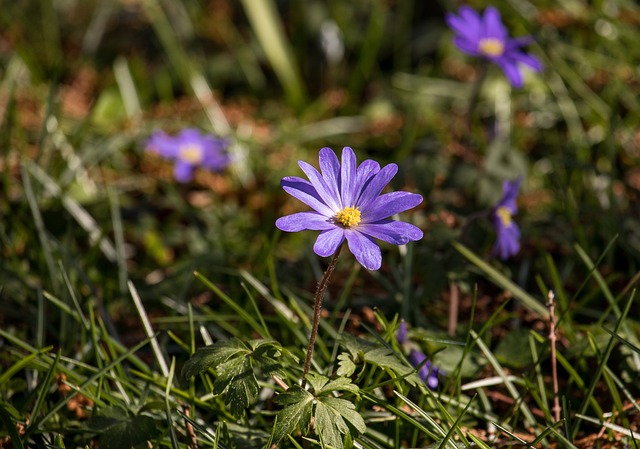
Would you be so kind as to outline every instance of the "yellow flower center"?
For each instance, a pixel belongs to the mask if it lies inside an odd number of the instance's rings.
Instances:
[[[499,39],[495,38],[484,38],[479,41],[478,46],[480,51],[484,54],[490,57],[496,57],[501,56],[504,52],[504,42]]]
[[[196,165],[201,164],[203,155],[202,153],[202,149],[199,145],[191,144],[181,146],[180,151],[180,158],[185,161],[191,164]]]
[[[507,207],[501,206],[503,207],[499,207],[496,211],[496,215],[498,216],[502,223],[504,227],[510,227],[512,222],[512,216],[510,211]]]
[[[357,207],[346,207],[337,213],[335,217],[335,221],[341,225],[346,228],[351,228],[360,224],[361,220],[361,213]]]

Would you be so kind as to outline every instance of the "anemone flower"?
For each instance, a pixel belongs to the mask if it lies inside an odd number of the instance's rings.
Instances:
[[[513,181],[505,180],[503,183],[503,196],[495,207],[491,210],[490,217],[496,231],[497,236],[493,251],[493,255],[498,255],[501,259],[505,260],[512,256],[516,255],[520,249],[520,240],[521,234],[517,224],[513,221],[513,217],[517,212],[517,197],[522,178],[519,177]]]
[[[438,377],[440,370],[428,360],[425,353],[415,348],[411,348],[408,357],[409,361],[413,367],[418,368],[419,366],[418,374],[421,379],[425,382],[430,389],[435,390],[437,387],[439,382]],[[400,344],[404,346],[408,344],[407,333],[407,327],[406,322],[402,321],[400,324],[396,333],[396,339]]]
[[[225,139],[221,139],[209,134],[201,134],[199,130],[188,128],[181,131],[175,136],[171,136],[162,131],[156,131],[149,138],[146,145],[147,149],[175,162],[174,173],[176,180],[183,183],[191,181],[194,171],[198,166],[213,171],[222,171],[231,161],[226,151],[229,142]]]
[[[333,150],[326,148],[321,149],[319,155],[320,172],[304,161],[297,162],[310,181],[297,177],[286,177],[280,182],[284,190],[313,209],[313,211],[301,212],[279,218],[275,225],[283,231],[294,232],[305,230],[321,231],[314,245],[314,252],[323,258],[334,254],[346,239],[350,250],[361,265],[370,270],[378,270],[381,265],[381,251],[374,239],[379,239],[392,244],[401,245],[421,239],[424,233],[412,224],[388,219],[393,215],[414,207],[422,202],[422,195],[401,191],[381,194],[383,189],[397,172],[397,164],[390,164],[382,168],[374,160],[366,160],[357,167],[355,153],[350,147],[344,147],[342,154],[342,165]]]
[[[484,58],[500,67],[513,87],[520,88],[523,84],[522,65],[527,66],[539,73],[542,69],[542,63],[534,56],[525,52],[520,48],[533,42],[533,38],[528,36],[516,38],[510,38],[501,18],[499,11],[493,7],[487,7],[482,16],[473,9],[467,6],[461,6],[458,15],[450,13],[446,15],[446,21],[449,27],[455,32],[454,43],[460,50],[468,54]]]

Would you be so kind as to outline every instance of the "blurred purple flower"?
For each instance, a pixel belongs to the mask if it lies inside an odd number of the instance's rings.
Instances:
[[[449,27],[455,32],[454,43],[460,50],[470,55],[483,57],[500,67],[513,87],[520,88],[523,84],[523,77],[521,71],[521,65],[529,66],[533,71],[538,72],[542,71],[542,63],[534,56],[526,53],[520,48],[533,42],[533,38],[529,37],[510,38],[497,9],[491,6],[486,8],[483,16],[468,6],[462,6],[459,10],[459,16],[451,13],[446,15],[446,21]]]
[[[417,368],[419,367],[418,374],[425,382],[429,388],[433,390],[437,388],[438,384],[438,375],[439,369],[431,364],[427,357],[422,351],[415,349],[411,349],[408,358],[411,365]]]
[[[153,133],[148,140],[146,146],[148,150],[156,153],[168,159],[175,160],[174,175],[178,182],[188,182],[193,178],[193,174],[196,168],[200,167],[215,171],[220,171],[230,164],[230,159],[226,151],[228,140],[219,138],[209,134],[202,134],[196,129],[189,128],[181,130],[176,136],[171,136],[160,130]]]
[[[495,228],[497,236],[493,251],[494,256],[497,255],[504,260],[517,254],[520,249],[520,240],[521,234],[517,224],[513,221],[513,217],[517,212],[517,197],[522,178],[519,177],[513,181],[505,180],[503,184],[503,196],[496,206],[492,209],[490,217]]]
[[[396,333],[396,339],[398,343],[402,344],[406,343],[407,339],[407,326],[405,321],[401,321],[399,325],[398,329]]]
[[[344,147],[342,154],[342,166],[333,150],[326,148],[320,149],[319,162],[322,173],[304,161],[297,162],[310,181],[297,177],[284,177],[280,183],[286,192],[311,207],[315,211],[301,212],[279,218],[275,225],[283,231],[294,232],[305,230],[321,231],[314,245],[314,253],[324,257],[333,255],[346,238],[351,252],[366,269],[377,270],[381,265],[381,251],[374,238],[396,245],[402,245],[422,238],[423,232],[415,226],[408,223],[390,220],[388,217],[416,206],[422,202],[422,195],[400,191],[379,195],[397,172],[397,164],[390,164],[382,168],[374,160],[366,160],[357,167],[355,153],[350,147]]]
[[[430,389],[435,390],[438,385],[438,374],[442,371],[430,362],[432,361],[424,361],[428,358],[423,352],[415,348],[411,348],[408,358],[412,366],[416,368],[420,367],[417,374],[420,376]],[[407,326],[405,321],[401,321],[401,322],[396,333],[396,340],[402,345],[407,344]]]

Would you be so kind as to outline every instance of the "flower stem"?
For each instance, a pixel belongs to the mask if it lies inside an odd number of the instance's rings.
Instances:
[[[318,284],[314,298],[314,306],[313,323],[306,355],[303,372],[301,385],[303,389],[306,385],[306,376],[310,370],[311,360],[314,348],[319,325],[320,314],[322,306],[322,299],[329,280],[335,268],[342,246],[340,245],[333,256],[331,261],[322,278]]]
[[[477,103],[478,103],[482,86],[484,83],[488,70],[488,63],[485,61],[481,61],[478,75],[472,86],[472,91],[471,91],[467,108],[467,123],[469,135],[469,139],[471,139],[472,130],[473,126],[473,117]]]

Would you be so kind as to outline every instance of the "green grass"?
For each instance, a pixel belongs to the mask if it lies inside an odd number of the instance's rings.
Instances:
[[[634,2],[495,2],[513,35],[533,35],[537,42],[528,48],[545,63],[543,74],[528,73],[524,89],[512,90],[497,67],[489,65],[482,84],[482,63],[457,51],[443,17],[459,5],[451,1],[167,2],[42,1],[3,2],[0,30],[0,447],[111,448],[149,447],[268,448],[353,447],[371,449],[505,447],[568,448],[639,447],[640,324],[636,289],[640,271],[639,93],[637,26],[640,9]],[[273,225],[277,217],[304,209],[279,187],[282,176],[302,176],[296,160],[316,163],[319,148],[352,146],[360,158],[400,165],[391,188],[423,194],[425,202],[400,217],[424,229],[425,237],[402,248],[383,244],[383,268],[370,273],[344,250],[329,286],[307,389],[299,388],[311,321],[313,292],[328,262],[313,253],[314,232],[283,234]],[[155,128],[174,133],[188,126],[231,138],[234,163],[220,175],[199,170],[194,181],[183,186],[173,180],[171,163],[145,152],[145,141]],[[485,214],[500,197],[503,179],[524,178],[516,220],[522,232],[522,250],[504,262],[491,256],[495,234]],[[555,293],[560,421],[554,420],[547,294]],[[442,373],[434,391],[421,382],[408,361],[409,347],[422,350]],[[337,26],[345,53],[333,64],[324,57],[318,37],[329,22]],[[409,323],[410,344],[398,344],[395,334],[401,319]],[[480,10],[490,3],[478,0],[470,4]]]

